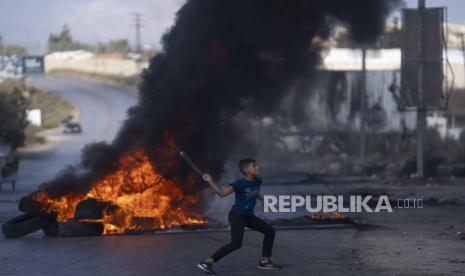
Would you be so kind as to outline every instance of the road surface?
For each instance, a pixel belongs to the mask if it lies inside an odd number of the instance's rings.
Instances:
[[[195,233],[135,236],[118,236],[79,238],[46,238],[39,233],[17,239],[1,241],[0,266],[2,275],[80,275],[90,274],[95,275],[206,275],[195,267],[197,262],[210,254],[228,241],[229,233],[223,232],[213,232],[211,233]],[[216,272],[221,275],[278,275],[352,275],[358,261],[352,253],[352,241],[356,231],[352,229],[328,230],[293,230],[277,231],[273,260],[285,268],[281,271],[259,271],[256,267],[260,254],[262,235],[253,231],[246,231],[242,248],[219,261],[215,266]]]
[[[77,135],[69,134],[62,134],[61,129],[52,134],[51,140],[66,140],[58,143],[53,147],[44,151],[34,151],[23,155],[20,166],[18,188],[21,190],[34,190],[38,184],[48,180],[67,165],[72,164],[78,161],[80,157],[80,152],[84,145],[91,142],[107,141],[111,142],[121,125],[126,115],[126,111],[130,106],[135,105],[137,100],[135,96],[121,89],[114,87],[80,80],[73,78],[48,76],[46,77],[35,77],[28,80],[27,84],[44,90],[53,92],[71,102],[79,110],[79,121],[82,125],[83,133]]]

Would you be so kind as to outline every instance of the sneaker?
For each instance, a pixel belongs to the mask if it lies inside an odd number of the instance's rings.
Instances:
[[[205,272],[209,274],[215,274],[215,273],[212,268],[213,266],[213,264],[208,262],[202,261],[198,264],[197,263],[197,267]]]
[[[258,264],[257,268],[259,269],[268,270],[277,270],[282,268],[283,267],[279,265],[274,263],[270,260],[266,261],[259,261]]]

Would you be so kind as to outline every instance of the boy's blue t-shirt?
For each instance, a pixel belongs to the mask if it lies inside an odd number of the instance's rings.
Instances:
[[[249,181],[243,178],[237,180],[233,183],[229,185],[235,190],[235,203],[232,207],[232,210],[240,214],[249,215],[253,215],[253,213],[259,191],[260,185],[262,184],[262,180],[260,178],[256,177],[253,181]]]

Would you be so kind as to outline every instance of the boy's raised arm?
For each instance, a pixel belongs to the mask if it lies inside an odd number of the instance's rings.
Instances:
[[[215,183],[210,175],[205,173],[202,177],[204,181],[206,181],[219,197],[224,197],[230,194],[234,191],[232,187],[230,186],[224,187],[222,188],[220,187]]]

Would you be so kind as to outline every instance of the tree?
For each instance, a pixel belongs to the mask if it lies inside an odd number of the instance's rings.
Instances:
[[[61,33],[56,35],[57,34],[50,34],[48,41],[48,48],[49,52],[63,51],[70,50],[71,50],[72,40],[72,39],[69,27],[65,24],[62,29]]]
[[[5,47],[4,52],[6,56],[16,55],[23,56],[28,54],[28,52],[26,48],[19,45],[15,45],[11,44],[12,45],[5,45]]]
[[[110,40],[109,42],[105,43],[101,42],[97,43],[96,48],[97,52],[101,53],[118,52],[126,54],[130,52],[131,48],[127,39],[119,39],[115,40]]]
[[[24,131],[27,125],[25,112],[28,105],[28,102],[22,94],[19,86],[7,81],[3,83],[0,89],[0,144],[7,144],[15,148],[23,145],[25,137]]]
[[[127,39],[119,39],[117,40],[112,40],[108,43],[108,47],[107,47],[110,52],[119,52],[126,53],[130,52],[131,48],[130,49],[129,43]]]
[[[63,51],[82,50],[91,50],[93,47],[87,44],[74,41],[71,35],[71,31],[67,24],[65,24],[62,29],[61,34],[50,34],[48,41],[48,51],[51,52]]]
[[[96,47],[96,51],[99,53],[103,53],[108,52],[108,45],[106,43],[98,42]]]

